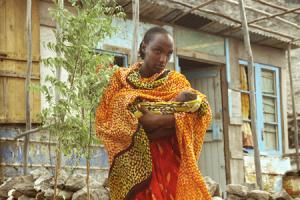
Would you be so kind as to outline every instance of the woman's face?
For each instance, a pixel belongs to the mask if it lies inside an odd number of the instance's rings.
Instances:
[[[142,49],[144,52],[144,68],[147,72],[149,74],[154,74],[159,72],[163,70],[166,66],[173,52],[173,38],[168,34],[156,33],[158,34],[153,35],[152,39],[147,43],[149,44],[144,44],[142,45]]]

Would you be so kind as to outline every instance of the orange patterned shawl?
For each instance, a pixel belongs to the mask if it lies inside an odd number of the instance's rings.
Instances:
[[[151,90],[143,89],[136,89],[131,86],[126,79],[127,76],[130,71],[140,66],[140,62],[127,69],[121,68],[117,70],[111,78],[110,83],[103,96],[101,102],[96,111],[96,133],[107,149],[109,156],[109,162],[111,166],[109,174],[109,185],[111,192],[111,199],[116,200],[131,199],[136,192],[148,184],[151,179],[152,162],[148,138],[142,128],[139,124],[137,118],[129,111],[128,106],[132,104],[138,97],[150,101],[168,101],[173,98],[181,91],[192,88],[190,84],[183,75],[174,71],[170,72],[165,83]],[[210,200],[211,198],[197,165],[197,161],[203,144],[205,132],[211,120],[211,113],[210,110],[202,117],[197,113],[175,113],[176,127],[176,134],[181,157],[176,192],[176,200]],[[205,96],[199,92],[195,90],[201,98],[206,101]]]

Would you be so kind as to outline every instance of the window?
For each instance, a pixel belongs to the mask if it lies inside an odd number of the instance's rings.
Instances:
[[[113,54],[114,56],[114,64],[120,67],[126,67],[128,66],[128,62],[127,55],[123,54],[119,54],[115,53]]]
[[[277,154],[282,152],[281,127],[280,100],[279,69],[275,67],[259,64],[255,64],[255,84],[256,104],[257,108],[256,112],[257,116],[257,133],[258,137],[259,147],[262,153]],[[244,147],[248,148],[253,146],[251,128],[250,102],[247,75],[247,62],[240,61],[240,65],[241,93],[242,110],[243,118],[243,123],[242,127],[243,137],[243,143]]]
[[[247,74],[248,76],[247,67],[248,66],[240,65],[240,69],[241,93],[242,116],[242,120],[243,122],[242,126],[243,142],[243,147],[250,148],[254,147],[253,146],[252,134],[251,127],[251,121],[250,102],[250,94],[249,90],[248,79]]]
[[[95,50],[99,53],[109,54],[113,56],[114,56],[114,62],[113,64],[118,66],[121,67],[128,67],[128,55],[126,54],[110,51],[104,50]]]

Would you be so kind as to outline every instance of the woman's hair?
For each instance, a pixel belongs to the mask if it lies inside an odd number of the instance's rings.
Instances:
[[[153,27],[149,29],[148,30],[145,34],[143,39],[140,44],[139,49],[139,54],[142,59],[144,59],[145,55],[143,51],[142,52],[142,47],[143,41],[146,45],[147,44],[152,40],[154,35],[159,33],[160,34],[171,34],[168,31],[161,27],[155,26],[157,27]]]

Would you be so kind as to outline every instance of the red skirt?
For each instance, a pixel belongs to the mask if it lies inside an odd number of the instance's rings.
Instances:
[[[151,147],[152,163],[152,178],[150,183],[148,187],[141,191],[135,196],[134,200],[175,200],[176,189],[178,173],[180,161],[180,154],[178,149],[178,145],[175,133],[173,136],[161,138],[151,142],[150,149]]]

